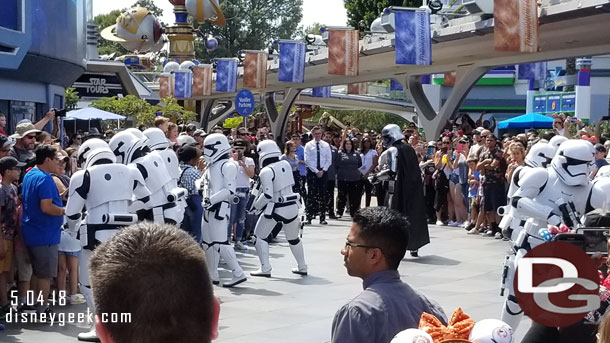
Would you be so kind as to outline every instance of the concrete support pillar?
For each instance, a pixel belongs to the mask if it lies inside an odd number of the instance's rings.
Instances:
[[[477,81],[490,70],[494,68],[489,67],[463,66],[456,70],[456,82],[450,94],[438,112],[433,108],[424,91],[422,79],[423,75],[410,75],[405,78],[401,82],[407,91],[418,113],[418,121],[419,125],[424,131],[428,140],[434,139],[440,135],[442,129],[447,121],[455,116],[461,104]]]
[[[221,101],[219,102],[215,99],[207,99],[202,101],[201,111],[200,118],[200,127],[207,132],[209,132],[211,128],[223,121],[227,116],[235,110],[234,103],[232,100]],[[221,108],[214,108],[214,106],[222,103],[225,106]]]
[[[264,100],[265,109],[269,119],[271,132],[272,132],[279,146],[283,148],[283,139],[285,132],[286,124],[290,110],[302,89],[292,88],[287,88],[284,92],[284,99],[280,111],[278,112],[276,103],[274,93],[265,93]]]

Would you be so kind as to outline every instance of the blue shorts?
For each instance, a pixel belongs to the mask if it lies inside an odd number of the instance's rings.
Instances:
[[[75,257],[80,258],[80,251],[72,252],[59,251],[59,254],[62,255],[71,256]]]

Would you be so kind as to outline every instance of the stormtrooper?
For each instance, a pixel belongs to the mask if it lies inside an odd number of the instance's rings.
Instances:
[[[264,140],[257,146],[257,150],[261,170],[259,174],[259,183],[256,188],[256,194],[252,206],[254,210],[263,212],[259,218],[254,231],[255,241],[255,247],[261,263],[261,269],[250,273],[253,276],[271,277],[271,268],[269,260],[269,245],[266,239],[277,224],[281,224],[293,255],[297,263],[297,268],[292,268],[292,274],[307,275],[307,267],[304,256],[303,245],[299,237],[300,222],[299,217],[299,194],[293,192],[294,181],[290,164],[286,161],[279,159],[281,153],[279,148],[273,140]]]
[[[182,188],[176,187],[162,156],[158,151],[151,151],[147,144],[148,139],[138,130],[134,129],[120,132],[113,136],[109,143],[110,148],[116,156],[117,162],[127,165],[132,164],[139,170],[142,175],[151,194],[150,199],[146,204],[136,203],[132,204],[132,209],[138,210],[139,218],[153,221],[157,223],[165,223],[179,225],[183,219],[184,209],[177,205],[178,199],[186,197],[186,191]]]
[[[385,205],[399,212],[408,217],[410,223],[408,249],[414,257],[418,256],[418,249],[430,242],[429,238],[421,174],[416,153],[412,147],[403,141],[404,137],[398,125],[394,124],[388,124],[382,130],[382,142],[386,150],[380,155],[380,172],[371,175],[369,179],[372,184],[381,182],[386,190]]]
[[[239,200],[235,193],[235,182],[238,170],[237,165],[230,158],[230,153],[232,149],[224,135],[219,133],[207,136],[204,142],[204,149],[203,156],[208,166],[202,176],[196,183],[203,198],[203,207],[202,238],[209,271],[213,284],[219,284],[218,264],[221,256],[232,271],[232,278],[228,283],[223,283],[223,287],[232,287],[248,280],[237,261],[235,253],[228,241],[227,230],[231,204]]]
[[[84,159],[83,169],[76,172],[70,180],[69,195],[66,208],[66,214],[69,230],[74,234],[78,231],[82,249],[79,261],[79,273],[80,289],[93,313],[95,313],[93,298],[88,271],[88,263],[96,246],[108,240],[118,232],[120,228],[137,222],[137,215],[126,210],[135,198],[144,203],[148,201],[150,194],[139,171],[135,167],[116,164],[116,158],[106,143],[98,139],[93,139],[83,143],[78,152],[78,156]],[[79,340],[91,341],[97,338],[95,330],[78,335]],[[81,215],[85,207],[87,212],[85,216]]]
[[[523,313],[516,300],[513,284],[514,273],[519,262],[528,251],[545,242],[538,232],[541,228],[545,228],[549,225],[558,226],[562,224],[573,227],[578,225],[580,216],[594,209],[601,208],[607,209],[609,201],[605,186],[601,183],[597,184],[591,182],[588,176],[593,160],[594,152],[593,145],[589,142],[581,140],[567,140],[560,145],[548,168],[526,168],[520,173],[517,188],[508,199],[515,217],[520,218],[528,218],[519,232],[514,242],[516,254],[514,259],[504,271],[506,283],[509,293],[503,307],[502,320],[514,328],[518,327]]]

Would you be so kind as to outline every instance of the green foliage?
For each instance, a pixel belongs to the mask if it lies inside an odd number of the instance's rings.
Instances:
[[[422,6],[422,0],[344,0],[345,7],[347,10],[348,24],[362,31],[368,31],[372,22],[380,15],[384,8],[391,6],[418,7]]]
[[[164,116],[168,118],[173,122],[178,124],[185,123],[195,120],[196,116],[194,112],[186,110],[176,102],[178,101],[171,97],[163,98],[158,106],[153,106],[144,100],[133,95],[129,95],[119,99],[116,97],[97,99],[89,106],[117,114],[125,115],[130,120],[135,120],[135,125],[141,125],[152,126],[157,113],[159,112]]]
[[[79,100],[78,92],[75,91],[75,88],[70,87],[65,89],[65,107],[70,110],[76,108],[76,106]]]
[[[226,57],[236,57],[238,51],[251,49],[255,50],[267,48],[275,39],[293,39],[299,34],[298,25],[301,19],[303,0],[235,0],[222,2],[221,7],[227,20],[226,27],[215,26],[209,23],[199,24],[199,28],[204,35],[211,34],[219,41],[219,46],[214,52],[207,52],[203,41],[196,41],[195,48],[196,58],[207,63],[213,58]]]
[[[106,55],[116,53],[116,57],[122,55],[130,53],[118,43],[109,41],[102,38],[99,41],[98,51],[100,55]],[[127,9],[117,10],[114,10],[107,14],[101,14],[95,17],[93,21],[98,27],[98,33],[102,31],[106,27],[116,24],[116,20],[121,13]]]
[[[308,122],[317,124],[323,113],[327,112],[346,125],[358,128],[361,132],[370,131],[380,132],[385,125],[393,123],[402,127],[403,125],[407,124],[407,121],[396,115],[390,113],[368,110],[346,110],[326,109],[322,108],[317,115],[307,120]]]
[[[236,128],[243,122],[244,118],[245,117],[240,116],[236,116],[238,117],[227,118],[222,125],[225,128]]]
[[[143,7],[147,9],[154,15],[158,18],[162,16],[163,12],[163,10],[154,4],[154,1],[150,0],[138,0],[129,8],[139,7]]]

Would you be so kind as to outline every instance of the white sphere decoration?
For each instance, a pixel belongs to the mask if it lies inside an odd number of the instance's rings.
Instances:
[[[138,7],[129,10],[123,13],[117,18],[116,31],[116,36],[126,41],[119,43],[126,49],[135,52],[141,52],[156,51],[160,50],[159,42],[162,41],[160,24],[155,16],[153,15],[145,8]]]
[[[185,5],[189,14],[195,18],[198,22],[202,23],[205,21],[223,14],[217,12],[219,9],[219,0],[186,0]],[[202,9],[202,11],[198,11],[198,9]]]
[[[196,65],[191,61],[183,61],[179,66],[179,71],[191,71],[191,68]]]
[[[172,73],[176,72],[180,70],[180,65],[176,62],[174,61],[170,61],[165,65],[163,70],[165,74],[166,73]]]

